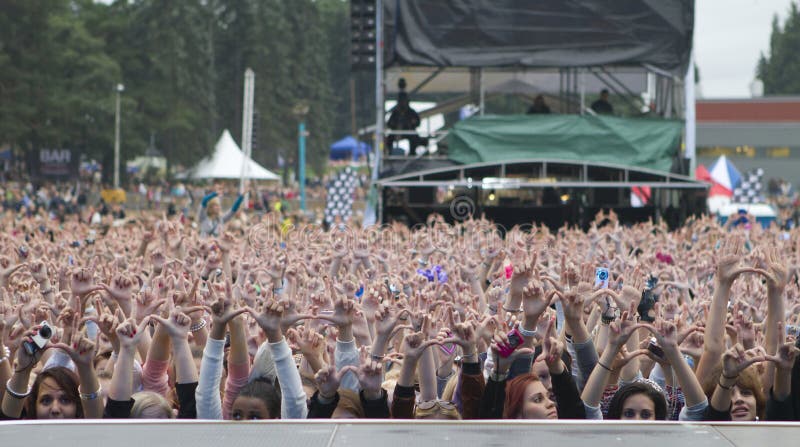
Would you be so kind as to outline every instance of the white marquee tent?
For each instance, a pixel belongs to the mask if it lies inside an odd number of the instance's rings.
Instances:
[[[235,142],[228,130],[225,130],[215,146],[214,151],[210,156],[204,158],[193,168],[179,177],[191,179],[240,179],[244,172],[244,178],[255,180],[279,180],[279,176],[266,169],[245,155]],[[243,172],[243,162],[246,163]]]

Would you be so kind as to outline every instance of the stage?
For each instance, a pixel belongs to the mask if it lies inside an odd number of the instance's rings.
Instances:
[[[0,422],[0,438],[6,446],[84,445],[112,445],[119,447],[172,445],[191,447],[220,446],[231,447],[260,445],[345,446],[416,447],[458,445],[465,447],[497,445],[523,446],[528,445],[591,447],[608,445],[653,447],[664,446],[714,446],[793,445],[800,436],[800,423],[715,423],[711,424],[666,422],[626,423],[602,421],[465,421],[461,422],[394,420],[356,421],[350,420],[229,422],[217,421],[130,421],[112,420],[99,422],[80,421],[46,422],[42,421]]]

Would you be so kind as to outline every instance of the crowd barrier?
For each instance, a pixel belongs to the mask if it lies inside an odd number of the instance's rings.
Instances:
[[[710,423],[571,421],[433,421],[393,420],[355,421],[351,420],[226,422],[222,421],[83,421],[40,421],[0,422],[0,446],[54,446],[61,445],[135,447],[163,445],[193,447],[216,446],[232,447],[245,446],[265,446],[440,447],[447,445],[470,447],[507,445],[512,446],[587,447],[610,446],[640,447],[751,446],[796,446],[800,435],[800,423]]]

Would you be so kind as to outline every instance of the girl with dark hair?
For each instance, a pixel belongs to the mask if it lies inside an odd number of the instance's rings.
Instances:
[[[281,414],[281,398],[279,390],[271,381],[266,378],[259,378],[242,387],[234,401],[230,418],[235,421],[269,419],[279,419]]]
[[[610,403],[607,418],[610,419],[621,419],[630,420],[634,419],[647,420],[667,420],[667,405],[664,393],[657,384],[651,381],[639,380],[638,381],[625,385],[618,390],[614,395]]]
[[[95,344],[81,335],[75,327],[69,328],[74,331],[69,338],[70,345],[61,343],[38,349],[31,354],[25,344],[33,345],[33,337],[37,335],[43,326],[35,326],[22,337],[16,352],[17,366],[12,376],[6,383],[6,391],[3,396],[0,419],[53,419],[98,418],[102,417],[102,402],[100,386],[94,368]],[[45,369],[38,374],[32,385],[28,388],[32,371],[41,358],[44,349],[55,348],[62,350],[70,358],[77,370],[77,374],[64,366],[56,366]],[[95,392],[86,393],[89,389]]]
[[[67,368],[58,366],[50,368],[41,372],[36,378],[31,388],[31,392],[24,406],[26,419],[72,419],[84,417],[83,408],[78,390],[78,378],[76,374]]]
[[[671,323],[657,320],[655,325],[633,323],[635,303],[631,303],[628,311],[624,312],[619,323],[613,322],[609,325],[607,346],[591,374],[582,395],[588,419],[604,419],[599,407],[605,386],[612,372],[612,366],[621,349],[635,333],[638,328],[644,328],[652,332],[662,352],[661,360],[670,364],[677,380],[684,392],[685,405],[679,416],[679,420],[701,420],[708,406],[708,402],[696,377],[679,350],[676,327]],[[623,385],[612,398],[607,416],[608,419],[658,420],[666,420],[668,415],[666,396],[660,386],[649,380],[636,379],[636,381]],[[625,360],[647,353],[647,349],[626,354]]]

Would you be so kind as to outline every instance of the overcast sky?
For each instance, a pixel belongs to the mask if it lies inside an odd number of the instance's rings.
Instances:
[[[712,98],[750,97],[750,83],[754,80],[757,63],[761,52],[768,53],[772,16],[777,13],[782,24],[792,0],[696,0],[695,45],[695,59],[700,71],[702,97]]]

